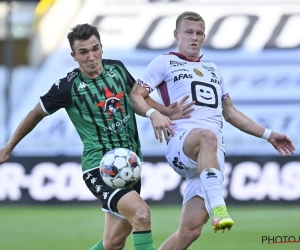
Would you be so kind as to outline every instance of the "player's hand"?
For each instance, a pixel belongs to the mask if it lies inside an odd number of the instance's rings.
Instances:
[[[189,118],[191,117],[190,113],[195,109],[190,107],[195,104],[195,101],[190,102],[187,104],[183,105],[185,101],[190,97],[188,95],[186,96],[178,102],[176,102],[168,106],[166,110],[166,115],[172,120],[182,119]]]
[[[156,111],[150,115],[151,122],[154,130],[155,138],[159,140],[162,144],[163,140],[163,134],[164,136],[166,141],[168,141],[169,137],[169,133],[170,134],[173,136],[174,136],[174,132],[172,128],[172,125],[176,124],[173,122],[167,117],[161,114],[160,112]]]
[[[272,132],[268,140],[278,152],[282,155],[293,155],[295,150],[295,148],[291,140],[284,134],[277,133],[273,131]]]
[[[0,151],[0,165],[5,162],[10,158],[10,152],[7,152],[9,151],[5,148],[1,148]]]

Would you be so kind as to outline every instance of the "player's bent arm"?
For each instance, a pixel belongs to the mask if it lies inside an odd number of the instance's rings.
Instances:
[[[230,97],[228,97],[222,101],[223,112],[223,116],[226,121],[235,127],[244,132],[251,135],[261,138],[265,130],[265,128],[256,123],[251,119],[240,111],[234,107],[233,103]]]
[[[154,108],[154,109],[159,111],[162,114],[166,116],[168,116],[167,113],[167,107],[166,107],[163,105],[159,103],[154,100],[148,95],[145,99],[145,100],[149,107]]]
[[[148,90],[136,83],[135,83],[130,93],[129,97],[134,110],[137,114],[142,116],[146,116],[146,112],[152,108],[157,109],[159,112],[160,110],[159,104],[155,102],[152,98],[149,97],[149,93]],[[145,99],[149,99],[147,101],[147,103]]]
[[[14,148],[28,133],[32,131],[35,126],[47,115],[43,110],[39,102],[34,108],[34,109],[30,111],[24,119],[19,125],[9,141],[6,143],[5,148],[9,154],[11,153]]]
[[[168,130],[173,137],[174,133],[174,132],[172,128],[173,122],[171,122],[169,118],[163,115],[157,110],[149,106],[145,100],[148,97],[149,93],[146,89],[136,83],[135,83],[129,95],[131,103],[136,114],[149,117],[151,121],[156,139],[159,139],[161,143],[162,141],[162,134],[164,134],[165,140],[168,141]]]

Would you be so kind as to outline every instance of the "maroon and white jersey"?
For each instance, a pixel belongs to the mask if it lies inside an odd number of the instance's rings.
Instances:
[[[188,130],[196,127],[210,129],[214,131],[218,137],[219,145],[224,145],[222,133],[223,122],[222,109],[222,100],[229,96],[224,85],[223,79],[216,65],[212,62],[199,60],[197,61],[190,61],[180,54],[171,52],[172,53],[160,55],[150,62],[143,75],[137,82],[151,93],[156,88],[165,106],[181,100],[184,96],[189,95],[190,97],[185,103],[195,101],[194,110],[191,114],[191,118],[186,119],[176,120],[176,123],[173,127],[175,132],[183,129]]]

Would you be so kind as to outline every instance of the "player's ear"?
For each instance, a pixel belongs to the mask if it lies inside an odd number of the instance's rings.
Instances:
[[[203,35],[202,44],[203,44],[205,40],[205,34]]]
[[[178,39],[178,33],[176,29],[174,31],[174,37],[177,42]]]
[[[101,49],[102,51],[102,55],[103,53],[103,47],[101,43],[100,44]]]
[[[74,60],[74,61],[78,61],[77,60],[75,56],[75,52],[71,51],[73,52],[70,53]]]

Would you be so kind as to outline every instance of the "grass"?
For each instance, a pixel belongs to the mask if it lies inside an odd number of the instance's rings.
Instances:
[[[0,250],[7,250],[87,250],[100,239],[103,231],[103,214],[99,208],[94,206],[30,207],[24,207],[16,206],[12,207],[2,206],[0,209]],[[235,221],[235,225],[230,232],[220,233],[213,233],[212,229],[210,224],[205,225],[202,235],[189,249],[191,250],[210,249],[235,250],[239,249],[248,250],[262,250],[266,249],[275,250],[287,249],[293,250],[300,249],[300,243],[280,244],[262,244],[262,236],[294,236],[299,240],[300,233],[299,224],[300,218],[299,207],[295,206],[291,207],[262,207],[242,206],[240,207],[229,207],[230,214]],[[181,207],[151,207],[152,215],[152,227],[155,244],[158,247],[178,226]],[[131,238],[130,236],[124,250],[133,250],[131,243]]]

